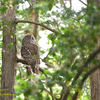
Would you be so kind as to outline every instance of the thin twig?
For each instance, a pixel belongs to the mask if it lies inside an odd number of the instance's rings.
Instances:
[[[54,100],[54,97],[53,92],[51,86],[50,89],[52,100]]]
[[[0,77],[2,77],[2,74],[0,74]]]
[[[21,67],[19,67],[20,77],[21,79],[22,77],[22,72]]]
[[[29,23],[38,25],[43,27],[55,33],[59,33],[57,31],[45,25],[38,22],[27,20],[17,20],[13,21],[17,24],[18,23]]]
[[[40,59],[50,68],[54,68],[54,66],[52,66],[49,62],[48,63],[46,59],[47,59],[50,54],[53,50],[53,47],[54,43],[51,48],[50,48],[48,53],[44,59]]]
[[[72,0],[70,0],[70,7],[72,7]]]
[[[29,0],[28,2],[31,8],[32,4],[33,5]]]
[[[48,56],[53,50],[54,42],[51,48],[50,48],[48,53],[44,59],[41,60],[45,61],[46,60]]]
[[[44,89],[45,91],[51,95],[51,94],[45,87]]]
[[[53,66],[46,61],[44,61],[46,65],[50,68],[55,68]]]
[[[78,0],[85,5],[86,6],[88,5],[81,0]]]

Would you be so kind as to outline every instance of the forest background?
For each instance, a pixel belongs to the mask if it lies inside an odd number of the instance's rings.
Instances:
[[[99,94],[100,88],[99,84],[100,72],[99,68],[100,66],[100,59],[99,55],[100,49],[99,45],[100,41],[100,17],[99,19],[100,13],[100,0],[77,0],[81,4],[80,9],[76,10],[75,11],[74,6],[78,6],[78,3],[72,2],[76,0],[15,0],[16,1],[10,0],[0,0],[0,33],[1,31],[0,38],[0,66],[1,64],[0,70],[1,76],[0,74],[1,88],[1,100],[13,100],[11,99],[18,100],[91,100],[99,100],[100,96]],[[21,49],[21,45],[22,39],[26,34],[32,34],[36,37],[36,42],[39,46],[40,57],[41,61],[40,68],[40,76],[34,75],[30,71],[29,73],[27,62],[23,60],[20,53]],[[8,91],[2,91],[6,89]]]

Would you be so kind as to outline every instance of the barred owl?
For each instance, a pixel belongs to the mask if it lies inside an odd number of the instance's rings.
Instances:
[[[38,65],[40,64],[39,53],[39,49],[37,45],[35,43],[35,39],[33,35],[29,34],[25,36],[22,40],[21,54],[23,58],[27,61],[28,65],[30,65],[33,72],[37,74],[39,74],[39,66]]]

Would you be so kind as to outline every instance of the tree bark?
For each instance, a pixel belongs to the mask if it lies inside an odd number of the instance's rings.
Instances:
[[[39,41],[39,26],[38,25],[34,25],[34,27],[33,34],[37,41],[38,39]],[[35,16],[35,21],[38,22],[39,22],[39,11],[38,14],[33,15]]]
[[[14,24],[15,16],[15,9],[11,6],[9,6],[8,10],[6,12],[3,16],[3,40],[2,55],[2,70],[1,85],[1,100],[11,100],[15,97],[15,93],[14,86],[16,77],[15,72],[16,56],[16,39],[15,35],[16,31],[16,25]]]
[[[91,93],[91,100],[100,100],[100,68],[97,69],[97,70],[90,75],[90,79]],[[98,48],[100,44],[100,36],[98,39],[98,45],[97,43],[95,48]],[[92,64],[90,64],[90,69],[93,69],[94,67],[94,65]],[[97,55],[97,60],[99,60],[100,62],[100,54]]]
[[[37,11],[37,10],[33,8],[37,3],[37,0],[31,1],[33,0],[29,1],[31,11],[30,16],[30,18],[32,21],[39,22],[39,11]],[[36,25],[32,25],[33,27],[31,32],[30,33],[34,35],[35,38],[38,42],[39,38],[39,33],[38,35],[39,31],[39,26],[35,24]]]
[[[100,68],[98,69],[93,73],[90,75],[90,79],[91,93],[91,100],[100,100]],[[100,7],[100,0],[87,0],[89,6],[89,3],[93,2],[92,3],[94,2],[98,8],[99,5]],[[100,45],[100,37],[96,39],[98,39],[98,45],[97,43],[95,49],[99,47]],[[100,57],[100,54],[98,54],[97,58],[99,58],[99,59],[96,59],[100,61]],[[90,68],[91,70],[94,66],[92,63],[90,66]],[[88,8],[88,10],[89,10],[89,9]]]
[[[38,11],[37,15],[35,9],[32,9],[30,18],[32,21],[39,22],[39,13]],[[31,33],[31,35],[32,33],[37,41],[39,38],[39,34],[38,36],[39,30],[38,31],[39,27],[38,25],[32,25],[33,27]],[[34,5],[35,5],[35,4],[34,3]]]

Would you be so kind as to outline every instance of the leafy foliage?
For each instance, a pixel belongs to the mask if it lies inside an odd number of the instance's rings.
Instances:
[[[81,11],[76,12],[70,8],[67,8],[64,4],[63,0],[60,0],[60,2],[56,0],[40,0],[40,1],[36,3],[34,7],[21,10],[19,9],[17,10],[18,18],[19,19],[25,19],[29,18],[30,9],[36,8],[35,9],[37,12],[40,11],[40,22],[52,28],[58,32],[54,33],[47,33],[47,37],[48,41],[50,41],[53,47],[47,48],[47,51],[42,51],[41,49],[40,53],[41,55],[46,52],[48,53],[45,58],[42,59],[42,63],[43,62],[47,65],[47,69],[44,68],[44,73],[40,72],[40,74],[38,78],[33,76],[33,75],[26,77],[26,71],[25,67],[21,64],[22,73],[23,73],[22,78],[21,80],[19,70],[17,69],[18,74],[17,75],[16,84],[15,89],[16,87],[16,95],[17,95],[15,100],[27,100],[27,98],[30,100],[58,100],[60,97],[60,100],[66,100],[62,98],[62,94],[64,96],[68,91],[68,100],[72,99],[77,91],[78,91],[79,95],[78,95],[77,99],[82,100],[83,98],[87,100],[91,99],[90,98],[90,83],[88,78],[86,82],[82,83],[82,80],[85,74],[89,71],[89,67],[88,65],[84,67],[82,72],[74,82],[75,77],[87,60],[89,56],[93,50],[97,42],[97,38],[100,34],[99,29],[99,24],[100,20],[99,16],[100,8],[98,8],[94,5],[90,5],[89,7],[89,11],[87,13],[87,8],[82,8]],[[31,29],[31,26],[28,24],[18,24],[17,27],[18,34],[17,35],[17,45],[18,53],[20,53],[21,40],[24,35],[25,29]],[[26,1],[20,0],[16,0],[16,2],[14,2],[14,6],[16,4],[18,8],[20,3],[23,3],[28,0],[24,0]],[[98,62],[96,61],[98,60],[94,59],[88,63],[92,63],[96,66]],[[7,8],[2,6],[0,8],[2,12],[5,12]],[[9,44],[10,49],[13,45],[14,44]],[[7,1],[3,0],[1,4],[6,2]],[[2,43],[0,41],[0,47],[2,47]],[[27,80],[29,79],[33,80],[31,81]],[[19,32],[22,31],[22,33]]]

